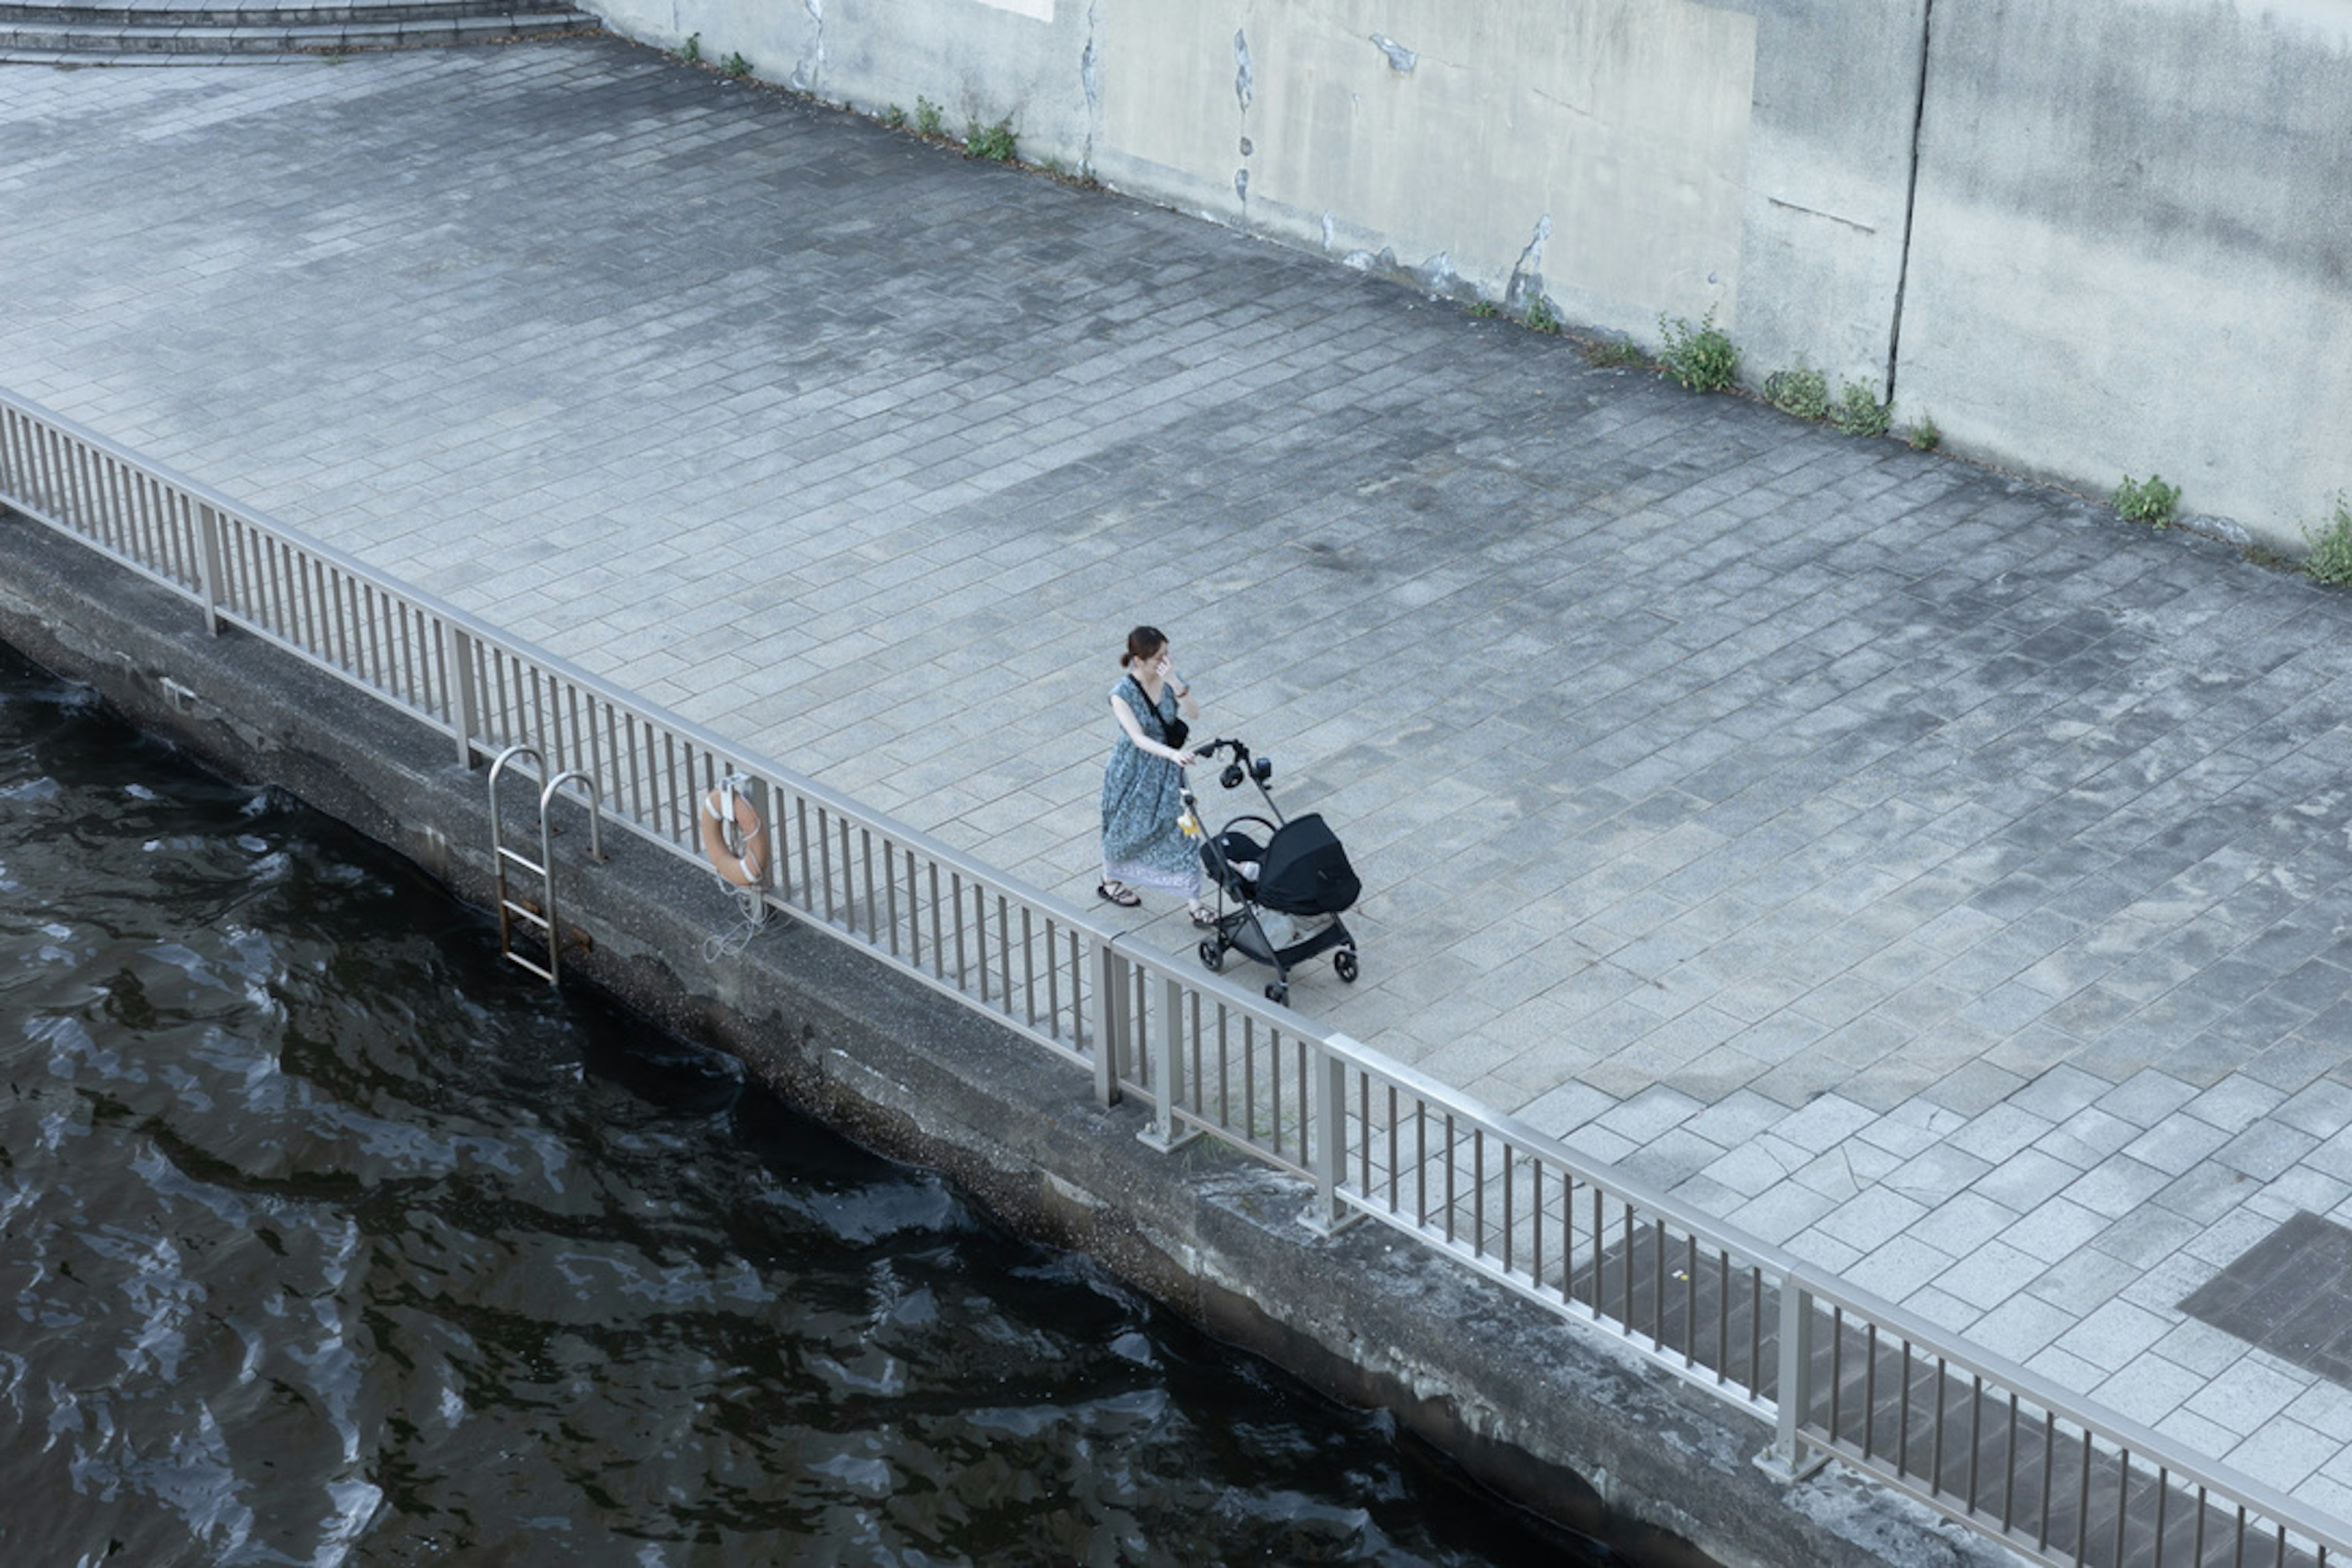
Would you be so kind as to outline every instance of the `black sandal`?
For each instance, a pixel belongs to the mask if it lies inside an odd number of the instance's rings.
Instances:
[[[1114,890],[1113,885],[1106,882],[1097,885],[1097,897],[1123,909],[1138,907],[1141,902],[1140,897],[1133,889],[1121,885]]]
[[[1190,917],[1192,924],[1198,929],[1210,930],[1217,929],[1220,923],[1215,914],[1206,906],[1195,904],[1190,909]]]

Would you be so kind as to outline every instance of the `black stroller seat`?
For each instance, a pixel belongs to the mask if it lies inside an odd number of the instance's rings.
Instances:
[[[1343,982],[1352,983],[1360,973],[1354,938],[1339,917],[1360,897],[1361,886],[1339,840],[1318,814],[1283,820],[1265,784],[1273,771],[1267,759],[1255,761],[1239,740],[1217,740],[1197,750],[1204,757],[1228,751],[1234,758],[1221,776],[1225,788],[1236,788],[1245,778],[1256,784],[1273,816],[1241,816],[1202,840],[1199,852],[1203,867],[1219,890],[1214,934],[1201,941],[1198,953],[1205,968],[1219,972],[1229,951],[1276,969],[1276,980],[1265,988],[1270,1000],[1286,1003],[1288,972],[1297,964],[1335,949],[1334,971]],[[1264,841],[1243,830],[1244,824],[1265,830]],[[1188,789],[1185,803],[1197,813],[1197,805]]]
[[[1284,823],[1265,847],[1257,880],[1256,900],[1267,909],[1297,915],[1339,914],[1353,906],[1362,889],[1339,841],[1318,815],[1309,814]]]

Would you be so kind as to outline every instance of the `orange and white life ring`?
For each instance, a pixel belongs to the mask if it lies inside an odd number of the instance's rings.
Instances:
[[[750,795],[730,786],[706,792],[698,816],[701,847],[719,876],[736,888],[750,888],[761,883],[764,870],[763,826]]]

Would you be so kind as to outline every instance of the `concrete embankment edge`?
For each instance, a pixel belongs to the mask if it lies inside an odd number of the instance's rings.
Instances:
[[[608,836],[609,863],[589,868],[576,831],[557,845],[562,921],[587,942],[566,964],[671,1030],[730,1049],[779,1093],[871,1147],[944,1171],[1018,1230],[1086,1253],[1223,1339],[1258,1352],[1345,1401],[1384,1408],[1499,1493],[1654,1563],[1688,1560],[1684,1541],[1727,1564],[1991,1563],[2014,1558],[1890,1492],[1832,1468],[1792,1489],[1752,1463],[1769,1436],[1763,1423],[1371,1224],[1320,1239],[1297,1224],[1306,1188],[1202,1141],[1168,1156],[1140,1142],[1141,1109],[1095,1105],[1089,1079],[1063,1062],[817,931],[777,921],[737,958],[704,963],[701,943],[735,919],[709,876],[623,833]],[[0,511],[0,641],[95,690],[124,715],[234,777],[273,784],[407,858],[470,903],[489,904],[488,816],[482,773],[459,768],[447,738],[245,634],[206,637],[194,606],[40,527]]]

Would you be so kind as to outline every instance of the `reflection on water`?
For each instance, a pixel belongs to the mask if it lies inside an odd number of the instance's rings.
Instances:
[[[1183,1329],[1080,1259],[1025,1246],[991,1226],[939,1178],[861,1153],[743,1082],[738,1066],[577,994],[553,996],[499,964],[485,926],[403,865],[281,797],[215,780],[0,649],[0,1563],[1360,1563],[1566,1561],[1558,1543],[1400,1449],[1381,1419],[1340,1410]]]

